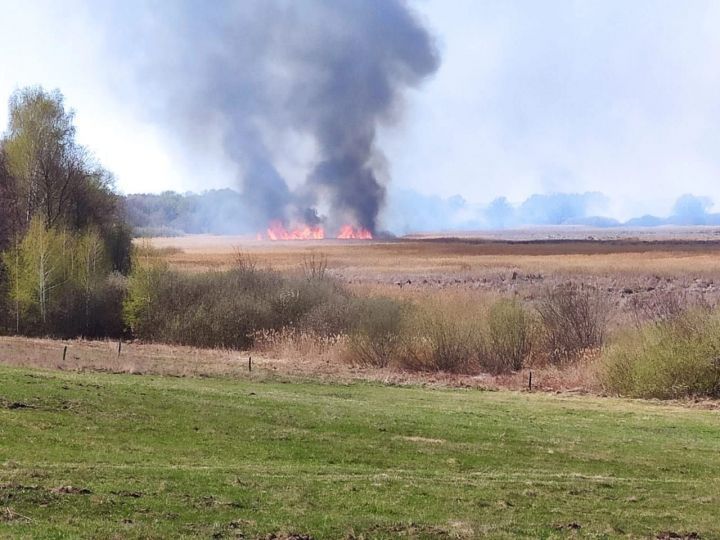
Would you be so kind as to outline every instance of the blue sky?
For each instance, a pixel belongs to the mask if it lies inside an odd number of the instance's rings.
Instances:
[[[534,193],[601,191],[611,199],[610,215],[621,218],[646,212],[667,213],[677,196],[689,192],[720,200],[720,2],[710,0],[546,1],[417,0],[411,4],[434,34],[443,58],[439,72],[418,89],[409,93],[401,120],[383,129],[380,141],[390,164],[393,187],[447,197],[458,193],[471,202],[486,203],[500,195],[519,202]],[[232,168],[222,155],[210,150],[190,163],[176,158],[183,150],[160,127],[147,122],[115,87],[123,72],[102,54],[103,29],[92,20],[85,1],[0,0],[0,101],[5,101],[15,87],[31,84],[59,87],[77,113],[78,136],[118,178],[118,185],[124,192],[199,189],[235,184]],[[288,157],[288,167],[302,168],[310,149],[299,143],[298,155]],[[6,126],[6,111],[1,108],[0,123]]]

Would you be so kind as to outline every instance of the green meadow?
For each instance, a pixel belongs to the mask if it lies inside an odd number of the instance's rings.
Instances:
[[[654,402],[542,394],[387,386],[363,383],[349,385],[273,379],[188,378],[58,372],[0,367],[0,536],[14,538],[293,538],[462,538],[665,537],[696,534],[703,539],[720,537],[720,413]]]

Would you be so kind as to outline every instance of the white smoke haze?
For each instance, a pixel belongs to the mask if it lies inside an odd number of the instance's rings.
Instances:
[[[677,199],[668,214],[660,215],[640,215],[621,221],[608,215],[610,199],[599,192],[535,194],[520,202],[513,203],[501,196],[487,205],[470,203],[459,195],[446,198],[424,195],[414,191],[390,189],[382,221],[391,233],[399,234],[516,229],[540,226],[576,226],[580,229],[621,227],[628,228],[666,226],[720,226],[720,213],[712,212],[713,202],[710,198],[685,194]],[[198,193],[130,194],[126,200],[130,221],[141,235],[172,235],[186,233],[240,234],[257,232],[236,216],[247,213],[247,200],[242,194],[229,188]]]
[[[458,195],[447,198],[436,196],[426,196],[410,190],[390,191],[388,207],[385,214],[385,221],[395,234],[443,231],[471,231],[521,228],[532,226],[576,225],[596,228],[619,227],[688,226],[720,225],[720,213],[713,213],[714,204],[712,198],[685,194],[677,198],[666,213],[637,215],[621,220],[613,217],[611,198],[599,192],[534,194],[523,201],[514,203],[503,197],[497,198],[486,205],[470,203]]]
[[[663,1],[490,1],[457,0],[449,3],[429,2],[421,6],[438,33],[444,63],[426,89],[413,95],[411,107],[424,113],[410,116],[409,128],[387,140],[397,186],[447,198],[458,192],[468,200],[485,205],[501,195],[518,203],[534,193],[600,191],[611,197],[609,215],[622,221],[645,213],[668,215],[676,198],[688,191],[720,200],[720,92],[720,4],[711,0]]]

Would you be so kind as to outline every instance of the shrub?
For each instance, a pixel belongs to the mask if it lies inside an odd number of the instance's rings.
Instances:
[[[324,254],[313,253],[304,257],[302,266],[305,277],[310,280],[323,280],[326,276],[328,265],[328,257]]]
[[[532,318],[525,308],[515,299],[502,299],[493,304],[490,308],[487,318],[487,330],[483,353],[480,357],[479,361],[483,369],[491,373],[498,374],[520,370],[531,353],[533,345],[534,330]]]
[[[303,315],[298,326],[305,333],[322,337],[335,337],[346,334],[358,325],[358,312],[360,302],[344,291],[330,295],[310,309]]]
[[[545,340],[545,350],[548,360],[553,363],[561,363],[578,359],[583,351],[600,347],[604,342],[609,313],[609,304],[600,291],[592,287],[571,283],[567,283],[548,290],[537,306],[537,310],[542,324]]]
[[[461,305],[444,302],[429,302],[422,305],[409,317],[404,330],[405,337],[401,363],[405,368],[428,371],[444,371],[454,373],[473,373],[478,371],[478,357],[483,345],[483,325],[482,305],[468,302]]]
[[[675,398],[687,396],[720,396],[720,315],[703,310],[694,310],[672,319],[630,330],[620,335],[602,357],[600,371],[600,380],[607,391],[624,396],[652,398]]]
[[[272,270],[258,268],[244,257],[240,257],[237,266],[230,270],[188,274],[171,270],[164,264],[149,257],[143,261],[137,260],[133,265],[124,312],[126,322],[136,336],[142,339],[206,347],[223,347],[245,349],[252,346],[259,331],[302,328],[320,335],[347,330],[348,321],[342,314],[322,325],[321,317],[337,306],[344,307],[349,301],[349,294],[332,280],[284,276]]]
[[[352,326],[350,330],[348,349],[350,359],[352,363],[377,367],[386,367],[398,354],[402,341],[402,329],[404,314],[407,306],[393,299],[380,297],[376,298],[371,297],[362,299],[355,299],[351,308]]]
[[[93,284],[87,288],[75,286],[64,288],[61,295],[49,313],[48,321],[42,327],[38,321],[28,328],[43,329],[32,333],[64,338],[71,338],[80,336],[86,338],[115,338],[123,335],[124,326],[122,316],[122,309],[123,301],[126,290],[126,278],[119,274],[111,274],[101,281]]]
[[[483,372],[498,374],[520,369],[532,351],[533,322],[528,312],[517,300],[502,299],[488,304],[484,301],[452,298],[424,303],[408,317],[403,329],[404,339],[400,361],[403,366],[410,369],[468,374]]]
[[[635,324],[640,327],[647,322],[660,322],[680,319],[689,309],[702,309],[709,310],[711,307],[706,298],[701,294],[691,292],[687,290],[658,290],[646,295],[634,295],[630,298],[629,305]]]
[[[157,312],[155,305],[161,287],[170,275],[166,264],[151,261],[148,257],[141,261],[136,252],[133,262],[132,270],[128,278],[128,292],[123,304],[123,320],[131,332],[139,336],[152,336],[157,324],[153,317]]]
[[[9,289],[9,285],[7,279],[7,272],[3,264],[0,261],[0,334],[8,334],[15,330],[15,322],[10,304]]]
[[[132,228],[125,223],[115,223],[104,232],[105,247],[110,264],[113,271],[126,275],[130,272],[133,245],[132,243],[133,233]]]

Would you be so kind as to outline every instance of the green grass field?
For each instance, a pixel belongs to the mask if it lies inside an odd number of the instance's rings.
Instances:
[[[342,385],[266,380],[194,379],[39,371],[2,367],[0,371],[0,537],[76,538],[233,537],[304,534],[319,538],[466,538],[637,537],[697,533],[703,539],[720,537],[720,416],[717,412],[622,400],[469,390],[443,390],[362,384]]]

